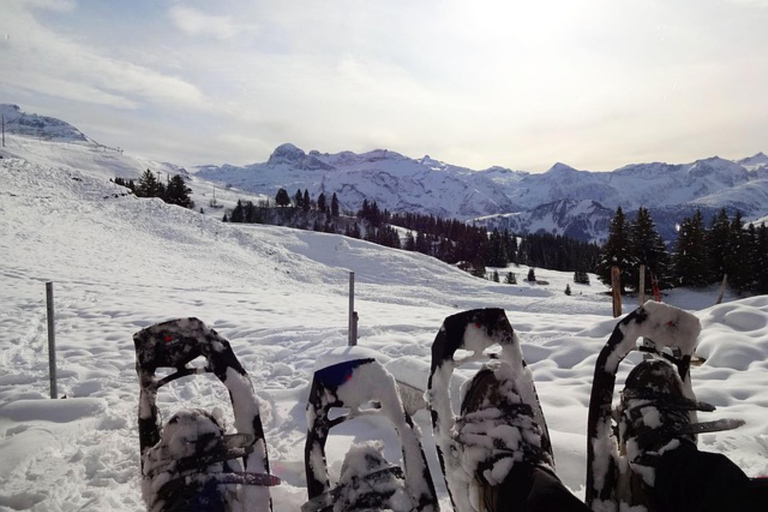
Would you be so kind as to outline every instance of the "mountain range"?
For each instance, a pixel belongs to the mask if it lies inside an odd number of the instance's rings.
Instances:
[[[292,195],[298,190],[308,190],[312,197],[336,193],[343,209],[357,210],[364,199],[377,202],[380,208],[396,212],[414,212],[456,218],[492,228],[506,228],[516,233],[544,232],[599,242],[605,239],[610,221],[619,205],[630,215],[641,206],[648,208],[662,236],[668,241],[675,240],[677,224],[699,208],[707,220],[722,207],[733,213],[738,209],[748,221],[768,216],[768,156],[762,153],[736,161],[712,157],[685,164],[651,163],[631,164],[609,172],[579,170],[562,163],[555,163],[547,172],[537,174],[495,166],[484,170],[475,170],[446,163],[426,156],[417,160],[383,148],[361,154],[348,151],[333,154],[303,150],[289,143],[277,147],[266,162],[242,166],[225,165],[204,165],[191,168],[190,172],[196,181],[216,183],[252,194],[273,197],[281,187]],[[168,172],[187,173],[182,167],[126,155],[121,150],[96,143],[70,124],[55,118],[24,113],[17,105],[0,105],[7,133],[47,142],[45,158],[53,163],[73,145],[90,148],[93,154],[87,163],[95,168],[102,166],[116,175],[129,178],[146,164]]]
[[[763,152],[736,162],[714,156],[686,164],[650,163],[632,164],[610,172],[593,172],[575,169],[559,162],[546,172],[537,174],[497,167],[477,171],[444,163],[426,156],[420,159],[413,159],[392,151],[380,150],[359,154],[348,151],[332,154],[315,151],[306,152],[289,143],[277,147],[267,162],[243,166],[201,166],[194,169],[198,177],[229,184],[244,190],[273,196],[281,186],[293,194],[294,190],[307,189],[312,195],[336,193],[344,206],[355,209],[366,199],[394,212],[414,211],[444,217],[453,217],[492,227],[507,228],[517,233],[542,232],[567,235],[583,240],[601,241],[605,238],[610,221],[619,205],[629,214],[642,206],[650,210],[660,232],[666,240],[674,240],[677,223],[699,208],[707,218],[723,207],[732,212],[739,210],[748,220],[768,215],[768,157]]]

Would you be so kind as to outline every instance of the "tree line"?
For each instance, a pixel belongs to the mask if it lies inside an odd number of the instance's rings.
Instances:
[[[178,205],[187,208],[194,208],[194,203],[190,197],[191,189],[187,187],[183,177],[177,174],[170,178],[167,183],[164,183],[148,168],[140,177],[137,184],[134,180],[128,180],[118,177],[114,178],[113,182],[118,185],[126,187],[132,191],[132,193],[138,197],[156,197],[161,199],[166,203]]]
[[[307,190],[298,190],[292,197],[281,187],[275,196],[274,203],[279,208],[272,208],[268,201],[257,206],[250,201],[239,201],[234,209],[224,216],[224,221],[254,223],[277,223],[305,229],[343,234],[382,245],[427,254],[450,264],[461,264],[462,268],[480,276],[485,276],[485,266],[505,267],[509,264],[520,264],[566,271],[575,270],[583,273],[595,271],[600,249],[597,245],[578,241],[567,237],[544,234],[532,234],[520,239],[508,230],[487,232],[485,228],[456,220],[414,213],[392,213],[379,207],[376,201],[364,200],[359,210],[347,216],[340,216],[338,199],[335,192],[329,201],[323,192],[314,200]],[[290,210],[290,215],[274,215],[282,210]],[[297,216],[297,212],[303,212],[305,216]]]
[[[656,230],[648,210],[642,207],[638,210],[636,217],[630,223],[619,206],[611,222],[608,239],[602,248],[598,269],[599,278],[603,283],[611,285],[611,266],[618,266],[621,270],[622,294],[626,289],[638,291],[640,264],[645,265],[652,279],[646,279],[646,292],[655,284],[662,288],[677,286],[692,287],[703,287],[720,282],[725,274],[732,288],[738,292],[768,293],[768,228],[764,223],[757,227],[750,223],[745,229],[742,214],[737,211],[731,218],[724,207],[715,215],[707,229],[699,210],[679,223],[678,236],[670,252]]]

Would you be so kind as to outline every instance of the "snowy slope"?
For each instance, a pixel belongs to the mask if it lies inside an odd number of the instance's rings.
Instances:
[[[18,105],[6,104],[0,104],[0,114],[3,118],[5,133],[19,135],[49,141],[92,143],[94,142],[69,123],[55,118],[23,112]]]
[[[176,317],[196,315],[230,340],[263,400],[265,429],[273,467],[284,483],[272,490],[276,510],[296,512],[307,497],[302,463],[306,424],[305,405],[314,364],[323,354],[346,343],[347,271],[355,270],[361,344],[391,358],[409,356],[427,365],[432,341],[444,317],[463,309],[492,306],[504,307],[523,342],[523,351],[533,371],[553,438],[558,471],[566,484],[578,494],[584,482],[586,409],[595,357],[614,325],[609,300],[593,276],[591,286],[572,284],[571,275],[537,269],[537,276],[550,285],[523,283],[527,268],[512,268],[521,284],[514,286],[484,282],[426,256],[388,249],[340,236],[263,226],[228,225],[158,200],[111,195],[114,189],[105,179],[87,172],[4,158],[0,165],[0,379],[0,509],[44,511],[53,510],[142,510],[139,486],[138,435],[136,425],[138,390],[131,335],[146,325]],[[670,303],[697,309],[703,325],[701,354],[709,359],[692,373],[699,399],[713,402],[720,409],[710,417],[740,417],[748,424],[738,431],[702,436],[701,447],[730,455],[750,475],[768,474],[768,390],[768,297],[754,297],[711,307],[717,291],[687,292],[674,289],[666,298]],[[220,406],[231,420],[225,388],[212,379],[180,380],[160,392],[159,404],[166,419],[171,412],[193,405],[209,409]],[[373,420],[355,420],[336,433],[327,446],[333,473],[338,474],[341,458],[351,442],[381,436],[387,441],[386,456],[396,461],[399,452],[390,430]],[[59,390],[68,400],[48,400],[44,282],[55,281]],[[450,510],[438,468],[427,414],[416,414],[444,510]],[[574,295],[562,293],[569,282]]]

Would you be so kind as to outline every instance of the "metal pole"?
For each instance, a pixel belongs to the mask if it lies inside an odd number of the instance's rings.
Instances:
[[[49,365],[50,391],[51,398],[57,398],[56,366],[55,345],[55,332],[54,325],[55,321],[54,314],[54,305],[53,282],[46,282],[47,313],[48,333]]]
[[[2,147],[5,147],[5,121],[4,114],[1,115],[2,119]]]
[[[348,346],[355,346],[357,343],[357,315],[354,309],[354,293],[355,273],[350,271],[349,276],[349,305],[348,338]]]
[[[639,305],[642,306],[645,301],[645,281],[646,267],[643,263],[639,267],[639,282],[638,293]]]

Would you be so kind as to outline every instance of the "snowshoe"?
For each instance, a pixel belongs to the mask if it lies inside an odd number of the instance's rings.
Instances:
[[[457,512],[493,511],[494,493],[516,463],[524,463],[554,471],[554,459],[549,435],[530,371],[523,360],[519,340],[502,309],[480,309],[463,312],[446,318],[432,346],[432,355],[427,397],[439,459],[453,506]],[[454,415],[449,384],[454,371],[462,363],[491,360],[472,379],[462,401],[460,416]],[[484,350],[499,344],[501,352],[485,355]],[[473,353],[462,359],[455,358],[459,349]]]
[[[339,362],[317,370],[314,375],[307,407],[308,433],[305,448],[305,464],[309,501],[302,506],[302,512],[341,512],[390,510],[396,512],[435,512],[439,510],[435,490],[420,441],[420,436],[409,415],[405,412],[393,377],[375,358],[365,357]],[[387,462],[382,453],[383,446],[377,443],[354,445],[345,456],[339,481],[333,485],[329,475],[325,450],[326,442],[332,428],[350,419],[368,415],[385,417],[393,426],[401,442],[403,467]],[[340,408],[347,414],[336,415]],[[351,350],[351,358],[360,351]]]
[[[665,304],[650,301],[620,320],[599,355],[596,364],[589,406],[588,425],[586,503],[592,510],[622,510],[637,506],[650,507],[648,488],[653,486],[655,465],[662,453],[685,445],[696,446],[695,434],[733,429],[744,423],[737,420],[722,420],[698,424],[696,411],[714,411],[714,406],[696,401],[690,380],[690,362],[701,330],[699,320],[692,314]],[[647,357],[629,373],[617,412],[612,409],[616,376],[620,362],[633,350],[645,352]],[[646,338],[638,347],[638,338]]]
[[[193,510],[219,511],[234,510],[261,512],[271,511],[272,506],[268,487],[280,484],[279,478],[269,474],[268,456],[258,405],[249,377],[232,350],[229,342],[196,318],[185,318],[162,323],[145,328],[134,335],[136,366],[140,384],[139,411],[138,415],[143,493],[148,509],[153,512],[169,512]],[[156,400],[159,388],[179,378],[211,372],[228,388],[234,412],[236,433],[227,435],[218,420],[209,413],[198,409],[180,412],[171,417],[165,426],[161,428]],[[177,371],[162,378],[155,376],[158,368],[171,368]],[[188,365],[201,355],[208,362],[203,368]]]

